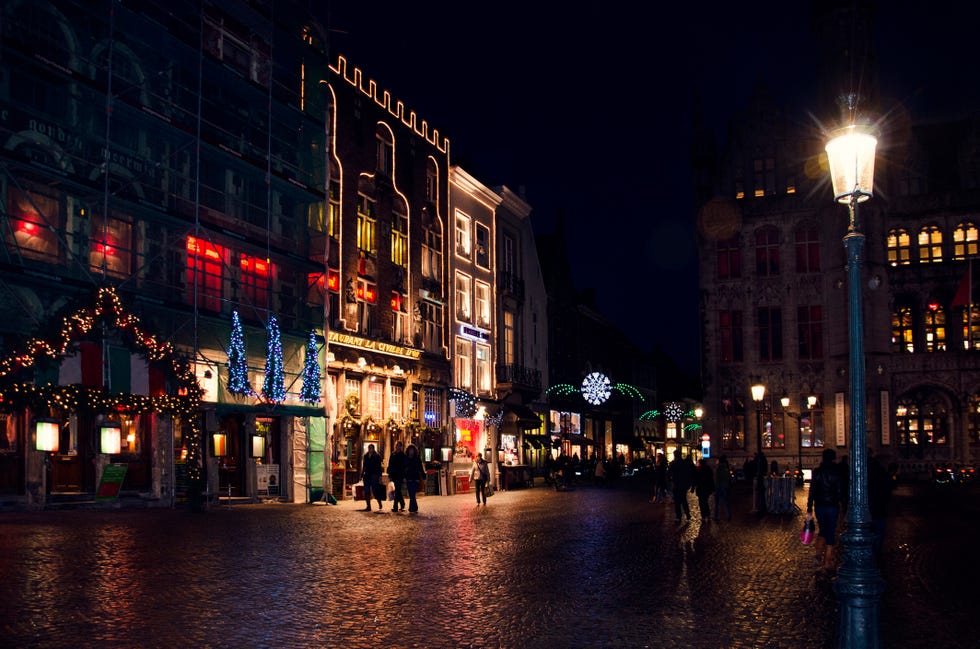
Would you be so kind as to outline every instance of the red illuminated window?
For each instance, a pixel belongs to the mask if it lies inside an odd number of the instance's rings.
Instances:
[[[269,288],[272,266],[268,260],[242,254],[240,263],[242,294],[244,300],[257,307],[268,307]]]
[[[55,199],[33,191],[22,191],[9,187],[7,195],[7,209],[11,215],[10,224],[6,237],[9,249],[15,250],[17,255],[54,262],[59,258],[58,232],[61,228],[59,204]]]
[[[359,300],[373,304],[377,302],[377,287],[373,284],[359,280],[357,287],[357,298]]]
[[[107,224],[100,215],[93,215],[91,225],[91,239],[90,266],[95,272],[100,272],[104,269],[106,273],[120,276],[127,275],[130,271],[130,247],[132,228],[131,222],[117,218],[110,218]]]
[[[187,301],[193,304],[196,296],[197,306],[208,309],[217,311],[221,310],[221,300],[223,293],[223,273],[225,252],[224,248],[203,240],[188,236],[187,241],[187,270],[186,274],[187,296]]]

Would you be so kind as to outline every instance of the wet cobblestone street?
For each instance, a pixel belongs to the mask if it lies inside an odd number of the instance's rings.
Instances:
[[[650,503],[644,489],[582,487],[564,493],[541,487],[496,494],[486,507],[477,507],[471,495],[421,497],[419,515],[358,511],[363,502],[343,501],[337,506],[271,504],[219,506],[199,515],[183,510],[90,510],[0,514],[0,645],[7,647],[325,647],[338,648],[531,647],[756,647],[819,648],[835,646],[837,603],[831,579],[816,572],[810,549],[799,542],[800,515],[758,517],[749,513],[751,493],[741,485],[733,496],[734,521],[675,523],[672,506]],[[980,493],[974,490],[939,494],[903,487],[896,493],[882,567],[886,588],[881,607],[883,647],[977,647],[980,628],[976,590],[980,571],[974,549],[980,529]]]

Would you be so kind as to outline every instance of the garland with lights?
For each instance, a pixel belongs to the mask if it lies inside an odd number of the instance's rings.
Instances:
[[[355,417],[359,412],[360,400],[358,396],[355,392],[350,392],[345,398],[345,409],[350,417]]]
[[[228,351],[228,360],[229,378],[226,391],[236,395],[249,395],[254,393],[249,381],[246,351],[242,327],[237,310],[232,312],[232,325],[230,345]]]
[[[191,362],[170,344],[162,342],[142,328],[139,318],[124,311],[120,298],[112,287],[99,288],[92,307],[80,309],[65,317],[57,340],[49,341],[33,338],[27,341],[25,350],[0,359],[0,409],[7,413],[28,409],[36,413],[52,409],[96,415],[122,411],[138,414],[157,412],[181,419],[186,425],[188,477],[195,483],[202,478],[200,466],[202,433],[197,416],[203,391],[197,381]],[[176,395],[164,394],[150,396],[112,393],[104,386],[33,384],[34,377],[26,375],[42,364],[58,363],[66,356],[73,355],[72,343],[90,335],[99,325],[114,329],[127,344],[149,364],[164,371],[176,387]]]
[[[456,415],[465,418],[473,417],[477,410],[475,396],[463,390],[456,388],[449,388],[447,397],[449,401],[456,401]]]
[[[661,414],[659,410],[654,409],[646,411],[639,416],[639,420],[653,420]]]
[[[315,333],[312,329],[309,334],[307,343],[302,377],[303,381],[300,396],[301,401],[312,404],[316,404],[320,402],[321,388],[321,372],[318,360],[318,353]]]
[[[269,401],[277,404],[285,401],[284,373],[280,330],[275,316],[270,316],[267,328],[267,351],[264,382],[261,394]]]

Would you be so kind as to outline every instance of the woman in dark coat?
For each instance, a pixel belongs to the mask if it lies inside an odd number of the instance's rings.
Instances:
[[[707,459],[702,458],[699,463],[695,473],[695,490],[697,497],[702,520],[708,520],[710,516],[710,511],[709,498],[714,493],[715,487],[714,473],[709,464]]]
[[[425,470],[417,448],[413,443],[407,447],[405,454],[405,463],[404,476],[409,497],[409,512],[414,513],[418,512],[418,506],[416,498],[416,494],[421,481],[425,479]]]

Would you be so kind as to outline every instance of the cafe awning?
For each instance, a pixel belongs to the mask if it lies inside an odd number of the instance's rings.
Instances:
[[[505,407],[505,414],[504,421],[516,423],[517,427],[523,430],[532,429],[539,429],[542,424],[541,417],[527,406],[516,404],[507,404]]]
[[[571,445],[595,445],[595,443],[592,439],[580,434],[571,434],[563,439],[567,439]]]
[[[550,437],[545,435],[538,435],[524,434],[524,442],[534,448],[539,449],[545,447],[550,447]]]

